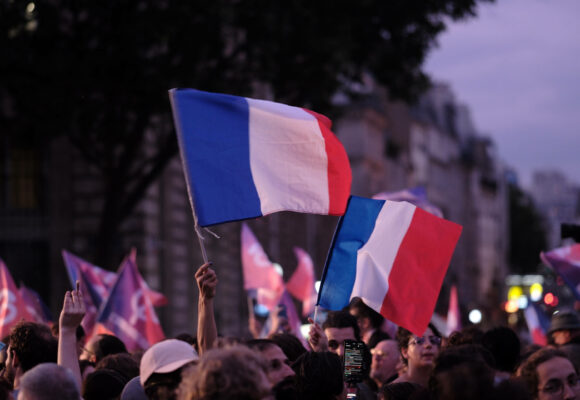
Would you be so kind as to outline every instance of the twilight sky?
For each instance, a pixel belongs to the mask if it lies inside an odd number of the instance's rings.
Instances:
[[[572,182],[580,183],[580,0],[498,0],[491,4],[479,4],[478,18],[448,25],[448,30],[439,37],[439,47],[433,50],[427,60],[425,69],[435,80],[450,84],[458,102],[467,104],[470,108],[476,129],[483,135],[491,136],[495,141],[500,157],[518,173],[522,185],[527,186],[534,170],[547,168],[561,170]]]

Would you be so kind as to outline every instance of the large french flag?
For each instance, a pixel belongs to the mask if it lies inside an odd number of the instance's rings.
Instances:
[[[370,307],[388,319],[418,335],[423,334],[431,318],[443,280],[462,229],[460,225],[435,216],[407,202],[384,201],[351,196],[345,215],[340,219],[326,263],[317,304],[329,310],[342,309],[354,297],[360,297]]]
[[[200,226],[208,226],[224,222],[258,217],[280,211],[290,211],[319,214],[340,215],[344,213],[350,192],[351,172],[347,155],[342,145],[331,131],[331,121],[324,116],[309,110],[273,102],[206,92],[190,89],[171,89],[170,96],[185,174],[197,221]]]

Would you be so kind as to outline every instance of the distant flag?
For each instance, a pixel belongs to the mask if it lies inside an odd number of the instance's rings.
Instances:
[[[108,298],[101,308],[98,318],[97,330],[104,328],[122,340],[130,351],[146,349],[164,338],[160,324],[150,299],[146,294],[146,288],[142,285],[143,280],[132,257],[128,256],[123,262],[118,272],[117,279],[111,290]]]
[[[294,252],[298,261],[297,266],[293,274],[286,284],[287,291],[298,300],[302,301],[302,312],[303,316],[310,315],[314,310],[317,295],[314,284],[315,284],[315,276],[313,263],[311,258],[306,251],[298,247],[294,247]]]
[[[331,131],[331,121],[324,116],[305,109],[267,101],[200,91],[192,89],[173,89],[169,92],[189,192],[193,200],[194,213],[200,226],[207,226],[225,222],[253,218],[281,211],[290,211],[306,213],[340,215],[344,213],[351,186],[351,171],[346,151]]]
[[[373,196],[373,199],[381,200],[402,201],[406,201],[428,212],[441,218],[443,218],[443,213],[440,209],[428,201],[426,192],[424,187],[418,186],[410,189],[406,189],[394,192],[382,192]]]
[[[48,307],[37,292],[21,283],[19,289],[19,294],[28,314],[33,322],[43,323],[47,324],[48,323],[53,322],[53,318],[49,308]]]
[[[243,222],[241,234],[241,253],[244,281],[244,288],[247,290],[256,289],[258,303],[264,305],[271,311],[275,310],[284,291],[284,284],[281,275],[275,270],[274,266],[268,258],[262,247],[250,229],[247,225]]]
[[[0,261],[0,338],[7,336],[13,326],[23,319],[27,320],[31,319],[27,312],[24,304],[22,301],[18,290],[8,269],[1,258]]]
[[[448,311],[447,316],[446,332],[446,336],[448,336],[453,332],[461,330],[461,320],[459,304],[457,290],[457,288],[454,284],[451,288],[450,295]]]
[[[144,289],[145,294],[148,296],[153,306],[157,307],[164,306],[168,304],[168,300],[166,296],[161,293],[154,290],[150,288],[144,278],[140,274],[139,276],[141,279],[141,284]],[[129,256],[134,263],[137,264],[136,259],[136,249],[132,248]]]
[[[294,303],[290,295],[286,290],[281,297],[279,304],[283,306],[286,310],[286,314],[288,319],[288,323],[292,332],[297,338],[301,336],[300,326],[301,328],[301,322],[299,317]]]
[[[548,343],[546,332],[548,331],[550,324],[548,317],[543,313],[535,303],[530,302],[528,306],[524,311],[525,316],[527,324],[533,343],[544,346]]]
[[[462,229],[459,225],[437,217],[409,203],[367,199],[351,195],[346,213],[339,221],[323,274],[318,302],[320,306],[330,310],[338,310],[346,306],[353,297],[359,297],[370,307],[388,319],[418,335],[423,334],[431,318],[443,280]]]
[[[107,271],[90,263],[87,261],[65,250],[62,250],[62,255],[69,277],[72,289],[78,279],[85,303],[86,313],[82,323],[83,328],[89,337],[94,329],[99,309],[108,296],[109,292],[117,277],[116,273]]]
[[[557,274],[561,276],[564,281],[570,288],[577,300],[580,300],[580,244],[575,244],[559,248],[546,252],[541,252],[540,256],[543,262],[554,270]]]

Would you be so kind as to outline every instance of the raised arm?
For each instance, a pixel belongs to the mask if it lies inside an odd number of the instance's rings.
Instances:
[[[215,271],[211,267],[212,263],[205,263],[197,271],[195,275],[199,290],[198,311],[198,318],[197,337],[200,356],[205,352],[214,346],[217,336],[217,329],[215,320],[213,299],[215,297],[218,280]]]
[[[76,290],[66,292],[65,295],[63,307],[60,315],[59,322],[58,355],[57,364],[71,370],[80,391],[82,387],[82,380],[77,351],[76,340],[76,329],[80,324],[86,312],[83,298],[79,288],[79,284],[77,280],[76,286]]]

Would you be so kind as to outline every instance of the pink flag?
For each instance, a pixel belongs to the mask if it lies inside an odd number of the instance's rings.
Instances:
[[[448,336],[452,333],[461,329],[461,325],[460,312],[458,300],[457,288],[454,284],[451,288],[449,304],[447,318],[447,328],[446,335]]]
[[[101,308],[98,319],[98,323],[121,339],[130,351],[146,349],[159,341],[164,339],[164,335],[150,299],[143,284],[143,279],[138,270],[133,258],[130,254],[123,262],[118,273],[117,279],[111,290],[108,298]],[[97,329],[101,328],[97,324]]]
[[[293,335],[299,338],[302,336],[300,330],[301,326],[301,322],[299,318],[293,300],[286,290],[281,297],[279,304],[285,307],[289,325],[291,329]]]
[[[268,258],[260,244],[248,226],[242,223],[241,244],[241,253],[245,290],[256,289],[258,294],[258,303],[262,304],[272,311],[276,308],[284,290],[284,284],[282,278]]]
[[[141,279],[141,284],[144,289],[145,294],[149,297],[150,300],[155,307],[164,306],[168,304],[168,300],[166,296],[159,292],[155,291],[148,286],[147,282],[143,279],[141,275],[139,275]],[[136,249],[132,248],[129,256],[136,265]]]
[[[22,319],[31,320],[22,301],[18,290],[8,269],[2,260],[0,258],[0,337],[4,337],[9,334],[11,328]]]
[[[37,292],[27,287],[21,283],[19,289],[19,294],[24,305],[27,313],[32,321],[40,323],[46,323],[52,322],[52,317],[48,308],[42,300]]]
[[[315,281],[315,277],[313,263],[311,258],[306,251],[298,247],[294,247],[294,250],[298,263],[297,267],[289,281],[286,283],[286,287],[289,293],[297,299],[302,301],[302,314],[306,316],[312,313],[315,306],[317,295],[314,285]]]

